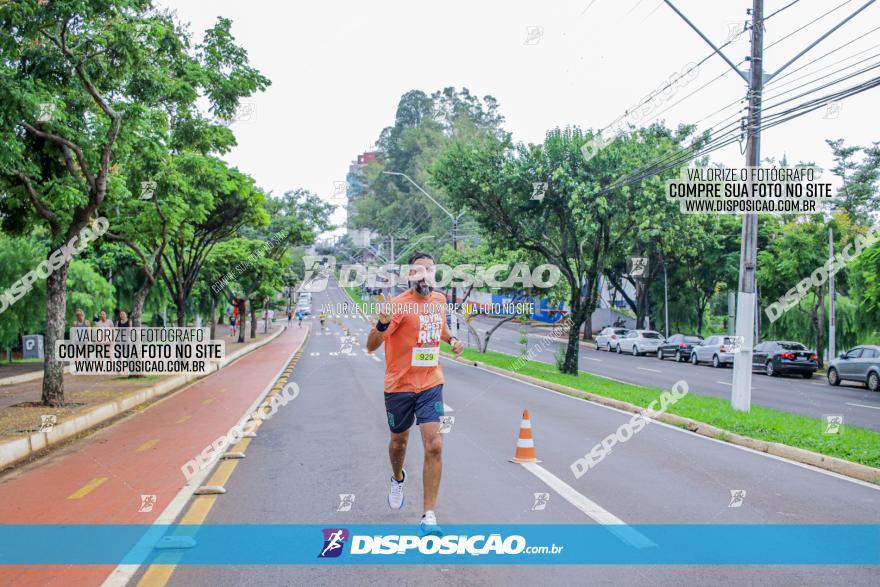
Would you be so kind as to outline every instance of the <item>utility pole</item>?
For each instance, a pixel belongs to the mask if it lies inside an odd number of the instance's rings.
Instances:
[[[667,271],[665,261],[665,257],[663,260],[664,282],[664,320],[665,338],[669,338],[669,325],[668,302],[668,288]]]
[[[828,350],[828,362],[834,360],[836,356],[836,307],[835,300],[836,296],[835,277],[833,272],[829,272],[829,278],[828,282],[829,292],[829,327]],[[829,226],[829,239],[828,243],[829,249],[829,259],[833,259],[834,255],[833,230]]]
[[[668,0],[663,1],[693,29],[748,85],[748,102],[746,166],[760,167],[761,109],[763,86],[843,25],[876,1],[869,0],[802,50],[771,74],[765,74],[763,70],[763,0],[753,0],[751,11],[751,41],[750,70],[744,73],[680,11]],[[739,290],[737,296],[736,335],[741,337],[741,350],[734,355],[734,366],[731,402],[733,408],[738,411],[749,411],[751,398],[752,354],[754,339],[757,296],[756,277],[757,245],[757,214],[744,214],[743,218],[740,264]]]
[[[756,300],[756,271],[758,214],[745,214],[742,221],[739,286],[737,297],[736,334],[740,343],[740,351],[734,355],[731,404],[734,410],[747,412],[751,409],[752,350],[754,343],[754,331]],[[746,167],[760,167],[760,131],[763,82],[763,0],[753,0],[752,11],[750,70],[749,77],[746,159]]]

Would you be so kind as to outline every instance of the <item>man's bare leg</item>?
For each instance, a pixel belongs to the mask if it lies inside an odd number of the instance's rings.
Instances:
[[[429,422],[419,425],[425,454],[423,473],[424,511],[431,511],[435,508],[442,471],[442,436],[439,431],[440,427],[440,422]]]
[[[408,440],[409,434],[409,428],[405,431],[400,433],[391,433],[389,445],[389,455],[392,467],[393,477],[396,481],[403,481],[403,468]]]

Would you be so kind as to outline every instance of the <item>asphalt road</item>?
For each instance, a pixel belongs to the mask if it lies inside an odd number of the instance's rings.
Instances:
[[[838,387],[830,386],[824,376],[815,375],[811,381],[797,377],[770,377],[755,371],[752,382],[752,404],[817,418],[832,414],[844,416],[844,424],[880,430],[880,393],[872,392],[857,384],[846,383]],[[690,386],[690,393],[717,397],[729,400],[732,387],[732,367],[716,368],[702,364],[696,367],[688,363],[676,363],[672,359],[658,360],[655,355],[633,356],[599,351],[581,345],[579,356],[580,370],[635,384],[652,387],[669,388],[678,380],[685,379]],[[519,355],[522,350],[518,325],[507,323],[497,329],[489,342],[489,350]],[[528,348],[537,351],[535,360],[555,364],[554,354],[565,345],[558,342],[543,344],[540,338],[549,336],[550,328],[525,327],[529,337]],[[481,334],[497,323],[491,318],[481,317],[475,319],[477,329]]]
[[[706,438],[659,423],[652,423],[580,479],[575,479],[569,465],[632,415],[552,392],[470,366],[442,359],[446,382],[444,399],[456,421],[444,440],[444,469],[437,511],[439,523],[588,524],[597,523],[530,470],[511,463],[523,408],[530,409],[537,453],[542,467],[627,524],[648,523],[880,523],[880,489]],[[422,445],[417,433],[412,434],[405,466],[409,474],[406,505],[399,511],[389,510],[386,499],[390,474],[387,453],[388,434],[382,395],[383,359],[365,354],[364,347],[368,325],[354,317],[340,320],[358,340],[350,355],[341,352],[342,325],[330,323],[329,332],[310,339],[291,379],[302,388],[299,397],[262,426],[204,523],[272,524],[309,523],[340,525],[362,523],[418,523],[421,512]],[[876,585],[876,568],[851,566],[467,566],[419,565],[306,567],[302,566],[178,566],[168,584],[182,586],[303,585],[523,585],[547,583],[570,585]],[[345,300],[343,291],[333,288],[314,296],[314,303]],[[547,509],[533,511],[534,493],[550,492]],[[355,494],[352,510],[338,512],[339,494]],[[747,490],[741,507],[730,508],[730,490]]]

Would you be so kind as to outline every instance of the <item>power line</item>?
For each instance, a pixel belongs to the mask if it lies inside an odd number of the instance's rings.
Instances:
[[[834,12],[853,0],[846,0],[830,10],[795,30],[772,43],[764,49],[768,50],[786,39],[801,31],[830,14]]]
[[[666,90],[680,81],[686,74],[678,74],[674,79],[668,82],[662,87],[645,98],[640,102],[627,110],[598,132],[601,133],[614,126],[619,121],[626,118],[632,112],[637,110],[646,104],[652,101]],[[771,14],[758,21],[761,25],[771,18],[787,9],[801,0],[794,0]],[[701,89],[716,81],[728,73],[729,69],[677,102],[673,106],[679,103],[686,98],[691,96]],[[697,69],[716,54],[714,51],[702,59],[694,66],[688,69],[688,74],[695,69]],[[734,42],[734,38],[729,39],[718,48],[718,52]],[[664,3],[661,1],[651,14]],[[672,107],[662,110],[661,114]],[[853,0],[845,0],[844,4],[851,1]],[[737,66],[745,62],[743,59]],[[654,120],[658,115],[650,120]]]
[[[768,82],[768,86],[779,80],[787,77],[798,71],[803,69],[848,46],[877,31],[880,30],[880,26],[878,26],[857,37],[818,57],[817,58],[791,70],[787,73],[774,78]],[[850,57],[860,54],[860,52],[850,56]],[[880,45],[876,45],[868,49],[874,48]]]
[[[712,138],[703,144],[697,143],[669,154],[652,163],[637,170],[618,181],[595,193],[595,195],[602,195],[637,183],[648,177],[662,173],[681,164],[724,147],[739,140],[734,132]],[[770,128],[812,112],[830,103],[844,99],[876,87],[880,86],[880,76],[844,89],[810,100],[778,113],[767,115],[758,130]],[[785,101],[769,106],[761,112],[777,107],[789,101]]]

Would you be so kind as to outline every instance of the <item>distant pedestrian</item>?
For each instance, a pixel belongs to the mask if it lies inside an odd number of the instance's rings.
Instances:
[[[90,322],[84,318],[84,310],[78,309],[75,314],[76,316],[75,321],[73,327],[76,328],[90,328]]]
[[[303,311],[299,310],[296,312],[296,316],[298,321],[298,325],[301,329],[302,325],[302,321],[304,316]]]
[[[116,327],[121,328],[131,328],[131,323],[126,312],[121,310],[119,314],[119,319],[116,324]]]
[[[292,313],[291,309],[288,309],[287,312],[287,318],[288,324],[290,324],[292,320]]]
[[[107,311],[101,310],[99,319],[96,323],[95,327],[106,328],[113,328],[114,326],[113,322],[109,320],[107,316]]]

